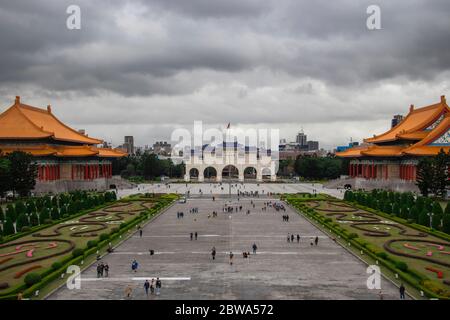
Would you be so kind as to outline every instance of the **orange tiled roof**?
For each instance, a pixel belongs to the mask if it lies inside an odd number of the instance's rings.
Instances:
[[[425,129],[438,119],[443,113],[450,112],[450,110],[445,101],[445,96],[441,96],[441,102],[417,109],[411,106],[409,114],[396,126],[392,128],[388,131],[380,135],[374,135],[374,137],[365,139],[364,141],[370,143],[378,143],[394,141],[398,140],[402,138],[407,139],[418,140],[425,134],[417,132]]]
[[[340,157],[348,157],[352,158],[359,157],[398,157],[407,155],[414,156],[431,156],[436,155],[442,149],[446,152],[450,152],[450,145],[433,145],[432,143],[444,135],[448,135],[450,128],[450,110],[446,104],[444,95],[439,104],[437,104],[411,111],[405,119],[398,125],[382,136],[378,136],[375,140],[367,139],[365,141],[373,141],[374,144],[364,148],[358,147],[352,148],[335,154]],[[377,143],[383,142],[387,142],[386,138],[393,137],[394,132],[396,137],[393,141],[399,138],[407,140],[420,140],[410,145],[377,145]],[[397,127],[410,127],[409,131],[403,131],[395,133]],[[418,118],[418,115],[422,115],[423,119]],[[428,127],[433,124],[433,128]]]
[[[373,145],[368,148],[368,149],[361,152],[362,155],[367,156],[402,156],[402,150],[405,148],[402,146],[381,146]]]
[[[55,146],[43,145],[23,146],[17,145],[19,146],[0,146],[0,151],[5,154],[10,153],[14,151],[21,151],[32,154],[34,156],[45,156],[68,157],[85,157],[94,156],[108,158],[117,158],[122,157],[128,155],[122,152],[110,149],[104,148],[97,148],[93,146],[86,145],[78,146]]]
[[[14,105],[0,115],[0,139],[34,139],[51,138],[55,140],[74,142],[82,144],[97,144],[102,143],[102,140],[91,138],[78,132],[62,123],[52,114],[50,105],[46,110],[27,105],[20,102],[20,97],[16,97]]]
[[[362,156],[362,152],[368,150],[368,147],[355,147],[347,149],[345,151],[339,152],[336,153],[336,156],[343,157],[347,157],[351,158],[358,157]]]

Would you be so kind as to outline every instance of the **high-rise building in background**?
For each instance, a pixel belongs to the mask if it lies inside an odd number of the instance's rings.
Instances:
[[[312,151],[319,150],[319,142],[317,141],[308,141],[307,143],[308,147],[308,151]]]
[[[397,114],[399,115],[394,115],[391,121],[391,128],[395,127],[398,124],[403,120],[403,115]]]
[[[307,135],[304,134],[303,129],[297,134],[296,139],[296,143],[301,146],[299,147],[307,146]]]
[[[125,135],[124,140],[123,148],[127,150],[126,152],[129,154],[133,154],[135,153],[134,142],[134,137],[132,136],[126,136]]]

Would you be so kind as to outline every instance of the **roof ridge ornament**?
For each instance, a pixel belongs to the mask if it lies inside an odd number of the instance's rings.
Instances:
[[[18,105],[20,104],[20,96],[16,96],[15,99],[15,104]]]
[[[410,112],[414,111],[414,104],[411,104],[410,107]]]
[[[441,98],[441,103],[446,104],[446,99],[445,95],[441,95],[440,100]]]
[[[51,105],[49,105],[51,104],[47,105],[47,112],[50,113],[51,113]]]

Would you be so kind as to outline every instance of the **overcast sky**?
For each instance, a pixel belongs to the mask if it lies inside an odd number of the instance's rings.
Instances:
[[[124,135],[133,135],[137,145],[151,144],[157,140],[168,140],[174,128],[182,127],[191,128],[194,120],[200,120],[210,126],[224,127],[229,121],[234,126],[270,128],[279,128],[281,137],[292,141],[302,126],[309,139],[320,141],[322,148],[330,148],[379,133],[389,128],[392,115],[407,112],[410,104],[421,106],[438,102],[440,95],[446,94],[450,100],[450,0],[331,1],[327,0],[304,1],[296,0],[174,0],[130,1],[0,0],[0,112],[12,105],[15,96],[19,94],[24,103],[39,106],[50,104],[55,115],[75,129],[85,128],[88,134],[118,144],[122,143]],[[67,30],[66,25],[66,9],[71,3],[81,7],[81,30]],[[381,9],[381,30],[367,30],[367,6],[377,4]]]

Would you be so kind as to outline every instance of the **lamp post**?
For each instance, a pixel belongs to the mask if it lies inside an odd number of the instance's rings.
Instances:
[[[427,214],[430,218],[430,229],[432,229],[432,219],[434,214],[431,212],[430,212]]]

